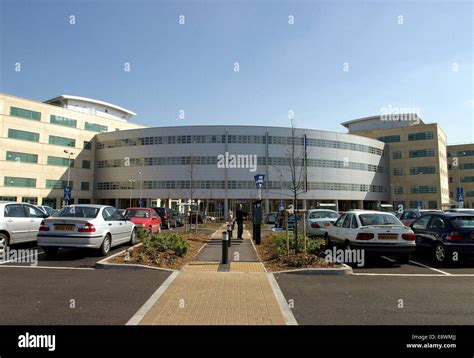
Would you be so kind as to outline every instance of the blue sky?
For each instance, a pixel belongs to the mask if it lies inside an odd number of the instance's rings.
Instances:
[[[236,124],[289,126],[288,111],[293,110],[299,127],[345,132],[340,122],[377,114],[390,107],[416,109],[425,122],[439,122],[447,133],[450,143],[474,141],[473,90],[473,4],[468,1],[231,1],[114,1],[0,0],[1,24],[0,41],[0,92],[42,101],[64,93],[95,98],[114,103],[137,112],[136,122],[150,126],[210,124]],[[178,24],[179,15],[185,15],[185,25]],[[131,72],[124,71],[125,62],[130,62]],[[179,110],[185,110],[185,119],[179,119]],[[21,63],[21,72],[15,72],[16,62]],[[348,63],[350,71],[343,71],[343,63]],[[70,16],[74,14],[76,23],[69,24]],[[288,24],[290,14],[294,17],[294,24]],[[234,63],[239,63],[239,72],[234,71]],[[400,14],[404,24],[398,24]]]

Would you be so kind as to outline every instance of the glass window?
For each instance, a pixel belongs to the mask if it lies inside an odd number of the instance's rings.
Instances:
[[[17,187],[36,187],[36,179],[32,178],[28,178],[10,177],[5,177],[4,180],[4,186]]]
[[[89,182],[81,182],[81,190],[85,191],[89,191],[90,190],[90,186]]]
[[[378,137],[377,139],[381,141],[387,143],[398,142],[402,141],[400,139],[400,135],[389,135],[391,136],[386,136]]]
[[[316,219],[333,218],[337,218],[339,217],[337,213],[336,212],[328,211],[314,211],[310,213],[309,218],[310,219]]]
[[[86,122],[85,125],[85,130],[101,133],[102,132],[106,132],[108,131],[108,127],[106,126],[92,123]]]
[[[353,215],[352,218],[351,228],[358,228],[357,218],[356,215]]]
[[[393,159],[401,159],[402,157],[401,151],[395,151],[392,153]]]
[[[443,230],[445,227],[446,226],[444,220],[441,218],[437,216],[433,216],[430,222],[429,223],[428,228],[434,230]]]
[[[342,214],[344,215],[341,215],[337,221],[335,222],[335,226],[340,227],[341,227],[344,220],[345,220],[346,214]]]
[[[83,149],[87,150],[91,150],[92,148],[92,143],[89,141],[84,141],[83,144]]]
[[[409,157],[411,158],[426,157],[430,157],[434,156],[434,150],[432,149],[424,149],[420,150],[410,150],[409,153]]]
[[[387,214],[371,213],[369,214],[363,214],[359,215],[359,219],[361,222],[362,226],[381,225],[404,225],[393,215]]]
[[[8,151],[6,153],[6,160],[9,161],[15,161],[19,163],[37,163],[38,161],[38,155],[34,154],[25,153]]]
[[[38,198],[36,197],[22,197],[22,202],[25,203],[31,204],[33,205],[37,205],[38,203]]]
[[[403,169],[401,168],[394,168],[394,175],[397,176],[403,175]]]
[[[73,119],[68,118],[54,115],[50,115],[50,123],[53,124],[70,127],[75,128],[77,127],[77,121]]]
[[[10,205],[6,205],[4,211],[4,217],[27,217],[27,215],[24,209],[23,205],[19,204],[12,204]]]
[[[33,111],[15,107],[10,107],[10,115],[13,116],[28,119],[40,121],[41,117],[41,113]]]
[[[46,188],[53,189],[64,189],[67,185],[67,180],[55,180],[47,179],[46,182]],[[70,181],[69,185],[72,189],[73,187],[73,183],[74,182]]]
[[[455,217],[451,218],[451,221],[456,227],[461,228],[474,228],[474,216],[458,216],[460,217]]]
[[[56,217],[70,217],[87,218],[89,219],[96,218],[99,211],[99,209],[94,207],[76,206],[69,206],[62,209],[53,216]]]
[[[39,133],[30,132],[19,130],[13,129],[9,129],[8,132],[8,138],[17,139],[35,142],[39,142]]]
[[[427,225],[431,218],[431,215],[426,215],[422,216],[415,221],[413,222],[412,227],[413,229],[417,229],[422,230],[426,229]]]
[[[350,214],[347,214],[342,225],[343,228],[350,228],[352,217],[354,215]]]
[[[82,168],[85,169],[90,169],[91,167],[91,162],[88,160],[83,160],[82,163]]]
[[[42,205],[52,207],[50,208],[56,209],[56,199],[54,198],[43,198],[42,201]]]
[[[17,197],[15,196],[0,196],[0,201],[9,202],[15,202],[17,201]]]
[[[422,140],[433,139],[433,132],[422,132],[418,133],[412,133],[408,135],[408,140],[411,141]]]
[[[49,138],[49,144],[65,146],[70,147],[75,147],[75,139],[68,138],[64,137],[54,136],[50,135]]]
[[[40,210],[30,205],[24,205],[26,212],[29,217],[37,218],[41,218],[44,217],[44,213]]]
[[[68,158],[56,157],[48,156],[47,160],[47,164],[49,165],[62,166],[68,166],[69,164],[69,160]],[[71,167],[74,167],[74,160],[71,159],[70,161],[71,163]]]

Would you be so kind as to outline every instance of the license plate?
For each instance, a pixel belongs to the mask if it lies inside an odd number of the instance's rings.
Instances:
[[[331,226],[331,224],[329,223],[325,223],[324,226],[327,227]]]
[[[73,231],[75,227],[74,225],[56,225],[54,226],[55,230],[66,231]]]
[[[383,240],[394,240],[398,238],[398,235],[396,234],[379,234],[378,237],[378,239]]]

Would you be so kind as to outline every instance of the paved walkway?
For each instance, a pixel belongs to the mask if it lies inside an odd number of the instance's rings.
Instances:
[[[139,321],[139,325],[285,325],[285,319],[279,304],[275,296],[274,290],[262,263],[258,262],[258,257],[253,246],[249,230],[244,230],[243,240],[232,240],[232,245],[229,249],[229,265],[220,265],[221,245],[221,230],[218,230],[211,238],[194,260],[183,268],[166,289],[152,302],[145,304],[148,308]],[[236,230],[232,236],[236,238]]]

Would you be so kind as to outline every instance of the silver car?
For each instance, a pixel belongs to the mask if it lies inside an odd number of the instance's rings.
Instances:
[[[8,202],[0,202],[0,253],[8,246],[12,244],[22,243],[30,241],[35,241],[41,222],[47,215],[34,206],[26,203]]]
[[[107,255],[112,247],[126,243],[134,244],[137,242],[135,226],[132,222],[125,219],[115,207],[100,205],[83,204],[67,206],[56,213],[51,217],[44,219],[39,229],[38,236],[38,244],[44,251],[48,255],[55,255],[60,247],[89,248],[99,249],[103,256]]]

